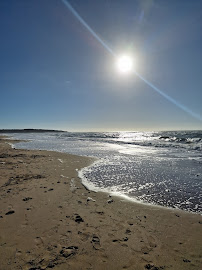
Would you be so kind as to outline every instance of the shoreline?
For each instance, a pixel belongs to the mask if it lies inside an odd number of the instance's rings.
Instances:
[[[96,187],[92,186],[92,188],[88,187],[90,186],[89,181],[87,184],[83,183],[85,181],[81,178],[86,178],[82,176],[82,170],[85,170],[85,168],[93,166],[96,162],[100,162],[100,159],[95,157],[83,156],[80,157],[89,158],[95,161],[92,162],[87,166],[78,171],[78,176],[80,179],[83,186],[88,190],[94,192],[100,192],[108,194],[108,195],[116,197],[120,199],[121,200],[130,201],[128,202],[134,203],[146,205],[146,206],[151,207],[163,208],[165,210],[170,210],[183,211],[183,212],[192,214],[201,215],[202,217],[202,213],[198,212],[188,211],[183,209],[165,206],[163,205],[154,204],[147,202],[141,201],[123,194],[118,194],[105,189],[100,189]],[[15,148],[15,145],[16,143],[24,141],[25,140],[14,140],[11,138],[7,136],[1,136],[0,134],[0,138],[3,137],[4,137],[9,140],[16,141],[13,144],[8,142],[9,146],[10,144],[12,148]],[[36,149],[16,148],[17,149],[22,149],[30,151],[48,151],[50,150]],[[65,152],[60,152],[54,151],[52,152],[59,153],[63,153]],[[69,155],[72,155],[68,153],[66,153]]]
[[[132,203],[142,204],[149,207],[153,207],[162,208],[165,210],[172,210],[181,211],[187,213],[193,214],[200,215],[202,216],[202,212],[195,212],[182,209],[175,207],[170,207],[165,205],[161,205],[153,203],[146,202],[135,199],[137,198],[130,197],[124,194],[119,194],[115,192],[108,190],[106,189],[108,188],[100,189],[98,188],[89,183],[86,179],[85,181],[84,178],[86,177],[82,176],[82,171],[86,169],[85,168],[93,166],[97,162],[99,163],[101,160],[98,158],[91,156],[84,156],[84,155],[80,157],[89,158],[93,160],[93,162],[87,166],[83,168],[81,168],[78,172],[78,176],[80,179],[83,186],[88,190],[94,192],[101,192],[118,198],[121,200],[125,200]],[[22,149],[32,151],[48,151],[50,150],[38,149],[33,149],[19,148],[15,148],[18,149]],[[25,142],[24,140],[14,140],[15,142],[14,144],[10,143],[9,143],[13,149],[14,148],[16,143],[24,141]],[[13,140],[13,139],[7,136],[4,136],[5,138],[9,140]],[[51,152],[60,153],[64,153],[66,152],[52,151]],[[73,154],[66,153],[66,154],[71,155]],[[88,183],[86,185],[84,182],[84,181]],[[1,134],[0,137],[2,137]],[[28,142],[29,140],[26,141]]]
[[[130,197],[124,194],[119,194],[115,192],[113,192],[109,190],[104,189],[100,189],[96,187],[89,188],[87,183],[86,185],[83,183],[82,176],[80,176],[80,172],[82,173],[81,171],[86,168],[85,166],[84,168],[80,168],[82,169],[78,172],[78,177],[81,179],[81,183],[87,190],[98,193],[104,193],[112,197],[118,198],[120,201],[124,201],[136,204],[139,204],[148,207],[152,207],[159,208],[163,210],[174,211],[186,213],[191,214],[202,216],[202,213],[195,212],[183,210],[183,209],[171,207],[155,204],[150,203],[138,200],[132,197]],[[89,167],[93,166],[94,163],[97,162],[97,161],[95,161],[88,166],[87,167]],[[85,156],[84,156],[82,157],[87,157]],[[99,159],[98,161],[99,162]]]
[[[94,159],[50,151],[13,149],[6,143],[6,139],[0,139],[0,167],[1,171],[0,182],[1,186],[0,195],[1,210],[0,215],[0,261],[3,269],[45,269],[52,268],[60,270],[65,269],[171,269],[199,269],[201,264],[201,254],[202,217],[198,214],[193,215],[186,211],[136,203],[116,196],[111,196],[104,192],[96,192],[86,189],[78,175],[78,170],[90,164]]]
[[[86,169],[87,168],[82,168],[78,173],[84,186],[88,188],[89,190],[97,192],[103,192],[109,194],[113,196],[120,197],[120,199],[125,199],[131,202],[148,205],[148,206],[157,207],[162,207],[165,209],[169,209],[173,210],[174,209],[183,211],[194,214],[201,215],[202,217],[202,213],[200,208],[200,204],[197,200],[196,203],[191,207],[188,206],[190,205],[183,203],[186,201],[181,201],[182,205],[182,207],[177,203],[176,202],[176,201],[173,203],[172,199],[171,200],[171,204],[170,204],[168,199],[164,201],[161,200],[161,197],[165,197],[166,199],[166,194],[152,200],[145,201],[140,199],[140,200],[136,199],[134,196],[130,197],[129,195],[114,191],[113,188],[110,191],[110,187],[100,188],[95,185],[85,177],[85,173],[83,175],[83,173]],[[95,161],[91,164],[89,165],[87,169],[93,167],[97,162],[101,164],[102,164],[102,157],[101,159],[97,157],[81,155],[84,157],[89,157],[94,159]],[[38,150],[50,151],[54,151],[60,153],[65,153],[69,154],[69,153],[61,151],[61,152],[56,149],[52,150],[49,150],[45,147],[41,147],[43,148],[38,148]],[[35,149],[24,144],[22,147],[17,149],[33,150],[37,150],[37,148]],[[73,153],[73,155],[80,155],[77,153]],[[174,198],[177,196],[172,196],[171,198]],[[187,197],[186,200],[189,200],[189,197]],[[31,139],[26,142],[32,141]],[[8,133],[4,135],[8,136]],[[16,147],[18,147],[17,144]],[[197,176],[198,178],[198,173]],[[159,201],[160,198],[160,203]]]

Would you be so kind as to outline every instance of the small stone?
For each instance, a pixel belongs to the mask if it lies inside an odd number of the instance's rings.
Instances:
[[[68,249],[78,250],[78,247],[76,246],[69,246]]]
[[[84,221],[78,214],[75,219],[75,222],[80,223],[80,222],[84,222]]]
[[[94,249],[97,250],[99,250],[100,246],[100,240],[98,236],[94,235],[93,236],[93,237],[91,241],[92,244]]]
[[[26,197],[22,199],[24,200],[22,201],[27,201],[33,199],[30,197]]]
[[[16,212],[13,210],[8,211],[5,215],[10,215]]]
[[[111,203],[114,202],[113,199],[111,199],[106,202],[109,204]]]
[[[104,212],[102,211],[97,211],[97,214],[102,215],[104,215]]]
[[[95,200],[90,197],[88,197],[87,200],[87,202],[91,201],[95,202]]]
[[[183,259],[183,262],[187,262],[185,263],[191,262],[191,261],[187,259]]]
[[[92,241],[92,242],[96,243],[100,243],[100,241],[99,237],[95,236],[93,236]]]
[[[154,270],[159,269],[155,267],[154,269],[154,265],[150,264],[148,264],[144,266],[146,267],[144,268],[149,269],[153,269],[151,270],[156,269]]]
[[[148,269],[155,270],[159,270],[160,268],[151,264],[149,264],[145,265],[145,268]],[[161,269],[163,269],[162,266]]]

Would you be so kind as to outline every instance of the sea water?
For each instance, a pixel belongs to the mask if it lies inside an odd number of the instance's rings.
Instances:
[[[145,203],[154,204],[166,207],[178,208],[192,212],[201,213],[202,209],[201,203],[202,197],[202,131],[177,131],[167,132],[124,132],[74,133],[70,132],[56,133],[25,133],[7,134],[13,138],[17,139],[30,140],[27,142],[21,142],[16,145],[17,148],[50,150],[98,158],[96,162],[89,167],[82,169],[79,174],[84,185],[93,190],[97,191],[102,190],[134,200]]]

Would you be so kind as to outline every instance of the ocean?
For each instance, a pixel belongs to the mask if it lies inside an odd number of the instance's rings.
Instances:
[[[166,132],[162,132],[83,132],[78,133],[68,132],[58,133],[54,132],[50,133],[15,133],[7,135],[15,139],[28,140],[28,142],[21,142],[15,145],[16,148],[50,150],[85,156],[95,157],[98,159],[89,167],[84,168],[78,173],[84,185],[88,188],[95,191],[103,191],[142,203],[152,204],[167,207],[180,209],[195,213],[201,213],[202,209],[201,203],[202,199],[202,131],[172,131]]]

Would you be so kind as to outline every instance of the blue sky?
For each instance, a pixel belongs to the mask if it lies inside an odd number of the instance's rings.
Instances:
[[[60,129],[73,131],[130,130],[164,130],[187,129],[202,129],[202,123],[157,93],[133,73],[125,75],[119,73],[115,66],[115,58],[86,29],[60,0],[0,0],[0,128],[41,128]],[[116,54],[128,53],[133,55],[136,62],[136,69],[138,73],[168,95],[202,117],[202,22],[201,18],[202,10],[202,0],[158,0],[154,1],[132,0],[70,0],[69,2],[85,21]]]

